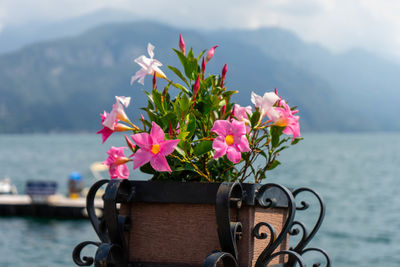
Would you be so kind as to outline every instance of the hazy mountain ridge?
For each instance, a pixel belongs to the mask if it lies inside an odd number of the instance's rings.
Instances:
[[[110,109],[116,95],[132,96],[132,105],[127,111],[133,119],[140,114],[138,108],[145,105],[146,97],[141,91],[150,87],[150,78],[144,88],[138,84],[129,86],[130,77],[140,68],[132,60],[145,53],[147,42],[151,42],[156,46],[155,57],[165,64],[179,65],[170,47],[177,47],[178,34],[182,32],[187,46],[193,46],[196,53],[215,44],[220,45],[214,57],[207,67],[208,72],[219,73],[224,63],[228,63],[228,87],[241,91],[235,100],[244,105],[250,105],[250,92],[254,91],[260,94],[277,87],[281,95],[290,101],[290,105],[298,105],[300,110],[302,129],[314,131],[335,131],[380,130],[388,129],[368,119],[368,112],[363,111],[361,103],[350,107],[341,103],[348,98],[322,75],[315,75],[315,70],[301,64],[305,59],[292,60],[290,55],[300,53],[305,49],[312,49],[298,40],[299,53],[284,45],[294,45],[295,36],[289,35],[293,40],[282,43],[280,52],[289,54],[280,56],[277,48],[260,45],[256,38],[268,38],[268,28],[255,32],[237,31],[206,34],[187,30],[182,31],[168,26],[144,21],[145,22],[110,24],[97,27],[78,36],[34,44],[16,52],[0,56],[0,94],[0,132],[94,131],[100,128],[99,113]],[[173,80],[178,80],[164,65],[163,69]],[[285,35],[284,31],[273,29],[276,33]],[[251,39],[245,34],[254,34]]]

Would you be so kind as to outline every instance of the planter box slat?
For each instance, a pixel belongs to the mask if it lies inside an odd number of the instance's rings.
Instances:
[[[132,225],[127,235],[130,262],[156,262],[168,264],[175,266],[201,266],[205,258],[212,252],[220,249],[215,212],[215,206],[210,204],[145,203],[139,202],[121,205],[121,214],[130,216],[132,220]],[[243,206],[236,215],[236,210],[231,209],[232,220],[239,219],[243,226],[243,237],[238,243],[240,267],[254,266],[256,260],[268,243],[269,239],[257,240],[252,235],[252,230],[257,223],[269,221],[279,233],[286,217],[286,210],[279,208],[264,209],[252,206]],[[285,257],[273,259],[272,264],[284,263]],[[287,242],[283,242],[276,250],[287,249]]]

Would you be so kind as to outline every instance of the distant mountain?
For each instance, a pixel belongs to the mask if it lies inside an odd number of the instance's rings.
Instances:
[[[15,51],[27,45],[37,42],[41,42],[71,36],[75,36],[101,24],[109,23],[134,21],[135,20],[143,19],[143,17],[124,10],[102,9],[95,12],[76,17],[55,22],[43,21],[35,21],[20,25],[14,26],[7,26],[0,34],[0,53],[3,53]]]
[[[110,109],[116,95],[132,96],[132,105],[127,111],[131,117],[138,117],[140,112],[139,108],[144,106],[146,99],[141,90],[150,88],[150,77],[144,88],[138,84],[129,85],[130,77],[140,68],[132,59],[145,53],[147,43],[151,42],[156,46],[155,57],[165,64],[174,65],[179,64],[170,47],[177,47],[178,34],[182,32],[187,46],[193,46],[196,53],[215,44],[220,45],[213,59],[207,66],[207,72],[219,73],[226,62],[228,66],[227,82],[229,87],[240,91],[235,100],[244,105],[249,105],[251,90],[261,94],[275,88],[293,105],[299,105],[302,129],[306,131],[349,131],[372,130],[399,130],[400,126],[393,121],[389,126],[371,119],[371,114],[376,112],[375,105],[368,105],[357,98],[363,96],[359,88],[345,91],[326,74],[330,66],[328,62],[319,67],[306,66],[307,60],[314,62],[305,52],[320,54],[342,62],[339,56],[332,55],[322,48],[303,43],[293,35],[278,29],[265,29],[257,31],[240,31],[205,33],[187,30],[181,30],[156,23],[145,22],[111,24],[100,26],[76,36],[30,45],[16,52],[0,56],[0,132],[94,131],[100,128],[99,112]],[[164,65],[163,69],[171,79],[179,80]],[[386,121],[396,120],[395,114],[386,113]],[[281,33],[281,44],[277,41],[272,42]],[[331,73],[339,78],[342,73]],[[380,112],[385,113],[385,109],[382,105]],[[365,77],[365,79],[378,79],[375,77]]]
[[[400,121],[393,116],[400,112],[400,106],[396,103],[400,98],[400,65],[392,62],[361,49],[355,49],[339,54],[334,54],[320,45],[305,43],[292,33],[281,29],[273,28],[264,28],[259,30],[249,31],[219,31],[214,34],[224,40],[233,40],[250,44],[262,50],[264,54],[277,60],[282,60],[291,64],[297,68],[304,70],[328,82],[335,92],[346,109],[352,113],[368,114],[368,130],[400,130]],[[355,120],[354,125],[359,124]]]

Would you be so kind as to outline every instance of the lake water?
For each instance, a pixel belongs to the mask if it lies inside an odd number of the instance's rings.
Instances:
[[[268,181],[280,183],[292,188],[306,186],[314,189],[323,196],[327,207],[327,212],[324,223],[309,246],[320,247],[328,252],[335,267],[362,266],[384,266],[389,267],[400,266],[400,196],[398,192],[400,188],[400,134],[376,133],[378,134],[307,134],[303,142],[281,153],[280,160],[283,164],[269,174]],[[121,137],[113,137],[102,146],[98,135],[0,135],[0,178],[7,176],[16,184],[20,193],[24,191],[25,182],[29,179],[51,180],[58,181],[60,192],[65,194],[68,174],[73,171],[82,172],[88,187],[94,181],[90,174],[89,165],[95,161],[103,161],[106,157],[105,151],[112,145],[123,145]],[[71,258],[72,248],[81,241],[97,239],[88,221],[58,220],[50,219],[0,218],[0,267],[43,266],[74,266]],[[304,220],[309,223],[313,217],[305,215]],[[139,179],[140,175],[136,173],[129,179]]]

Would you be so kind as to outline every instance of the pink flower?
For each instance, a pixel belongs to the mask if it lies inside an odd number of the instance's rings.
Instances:
[[[165,140],[165,135],[162,129],[154,122],[152,122],[152,128],[150,134],[146,133],[141,133],[130,136],[133,140],[140,148],[135,154],[133,158],[134,165],[134,169],[135,169],[149,162],[154,170],[161,172],[163,171],[172,172],[165,157],[170,154],[174,151],[180,140],[179,139],[171,140]]]
[[[234,120],[230,122],[226,120],[216,120],[211,130],[219,135],[218,137],[214,139],[212,147],[215,151],[214,158],[218,158],[226,154],[229,160],[235,164],[240,162],[241,158],[241,152],[249,152],[250,150],[248,141],[246,135],[246,130],[245,123]]]
[[[236,117],[237,120],[246,122],[245,123],[247,127],[248,126],[250,125],[250,119],[247,115],[251,116],[252,114],[252,106],[242,107],[236,103],[233,108],[233,116]]]
[[[215,52],[215,50],[218,46],[219,45],[215,45],[215,46],[211,48],[208,52],[206,56],[206,62],[210,61],[213,56]]]
[[[151,58],[147,58],[147,57],[143,55],[135,59],[134,61],[142,67],[131,79],[131,83],[132,85],[135,81],[135,80],[139,79],[139,81],[137,81],[143,85],[144,85],[144,80],[146,75],[154,75],[154,71],[158,77],[162,78],[166,78],[166,75],[162,72],[160,68],[158,68],[162,66],[162,63],[155,59],[153,59],[154,55],[153,51],[155,47],[150,43],[149,42],[147,50],[150,57]]]
[[[274,121],[278,119],[279,117],[279,113],[274,109],[274,105],[280,98],[273,92],[269,92],[265,93],[263,97],[259,96],[253,92],[251,94],[251,100],[257,109],[258,108],[261,114],[261,120],[264,116],[268,116],[268,118]]]
[[[128,166],[125,164],[131,160],[125,156],[123,151],[127,148],[125,147],[114,147],[112,146],[106,153],[110,156],[102,163],[105,165],[109,167],[109,172],[111,179],[114,179],[119,177],[123,179],[127,179],[129,176],[129,171]]]
[[[179,37],[179,46],[180,50],[184,55],[185,53],[185,45],[184,41],[182,37],[182,34],[180,34]]]
[[[130,102],[130,97],[119,96],[115,96],[116,100],[116,104],[113,104],[112,109],[110,113],[103,122],[102,121],[103,126],[110,128],[112,130],[114,130],[114,126],[116,121],[119,120],[132,124],[126,114],[124,110],[123,106],[128,107]]]
[[[300,137],[300,133],[299,116],[293,116],[293,114],[297,114],[298,110],[294,111],[291,110],[284,100],[280,100],[280,105],[284,107],[275,107],[275,109],[279,114],[279,115],[278,119],[274,121],[274,125],[282,127],[285,127],[283,131],[284,134],[293,136],[293,140],[298,137]]]
[[[102,134],[102,143],[104,143],[109,137],[112,133],[116,132],[120,132],[125,131],[132,130],[134,129],[124,124],[118,123],[118,119],[115,119],[112,126],[112,129],[106,126],[104,126],[104,122],[109,116],[109,114],[108,113],[104,111],[104,113],[100,115],[102,119],[101,122],[104,128],[97,132],[97,134]]]

